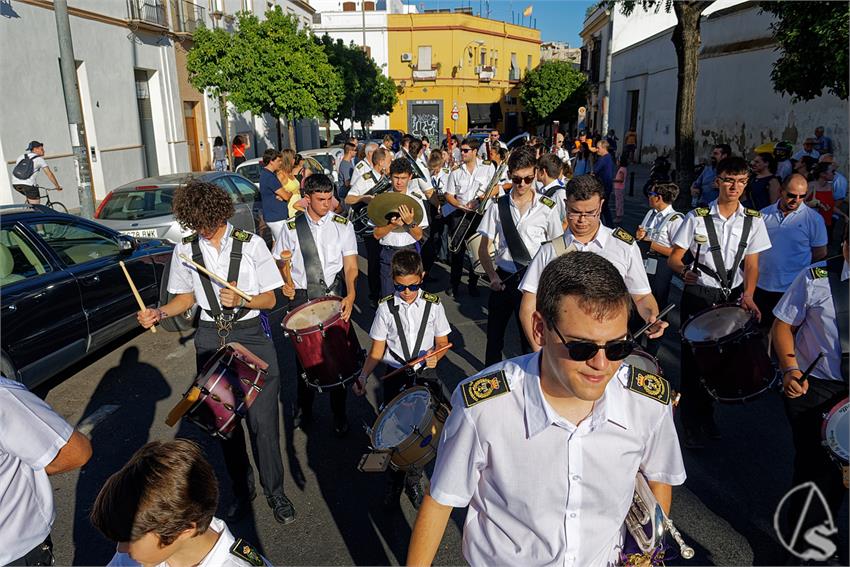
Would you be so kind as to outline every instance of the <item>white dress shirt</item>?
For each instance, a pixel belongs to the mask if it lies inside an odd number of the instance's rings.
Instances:
[[[495,172],[493,165],[489,163],[485,164],[479,160],[471,173],[465,163],[450,173],[446,191],[447,194],[454,195],[461,204],[465,205],[477,197],[482,197],[489,183]]]
[[[698,217],[695,210],[690,211],[676,233],[672,245],[689,250],[696,256],[697,245],[694,241],[694,235],[699,234],[707,238],[705,222],[710,219],[714,224],[726,269],[730,268],[737,254],[746,216],[744,207],[739,204],[738,208],[728,219],[721,216],[718,209],[717,200],[709,204],[709,216]],[[744,258],[749,255],[761,252],[770,248],[771,243],[762,217],[753,217],[752,227],[747,241],[747,246],[740,264],[733,277],[731,288],[734,289],[743,283],[743,272]],[[701,266],[717,271],[710,248],[710,241],[701,246],[698,261]],[[718,289],[722,287],[718,281],[701,270],[697,284]]]
[[[45,540],[50,533],[55,516],[53,488],[44,468],[51,463],[70,438],[74,429],[46,403],[28,390],[22,383],[0,376],[0,444],[0,541],[0,565],[5,565],[23,556]]]
[[[407,230],[399,231],[393,230],[379,240],[380,244],[386,246],[399,247],[408,246],[416,243],[417,241]],[[429,226],[427,211],[425,204],[426,197],[416,189],[407,189],[406,194],[414,199],[422,211],[422,221],[418,224],[423,230]]]
[[[530,258],[533,258],[543,243],[557,236],[563,232],[562,225],[555,206],[549,207],[541,201],[542,197],[537,195],[532,195],[531,205],[522,214],[512,198],[508,199],[510,207],[511,216],[521,239],[527,250]],[[485,212],[477,232],[491,241],[496,243],[496,252],[495,261],[495,266],[513,274],[517,271],[517,267],[510,252],[504,232],[498,204],[494,203],[490,205]]]
[[[308,212],[303,213],[307,218],[310,231],[313,236],[321,265],[325,283],[330,287],[336,276],[343,268],[343,257],[348,256],[356,256],[358,253],[355,232],[352,224],[344,217],[337,215],[331,211],[315,222]],[[304,258],[293,219],[288,219],[284,225],[280,237],[276,242],[273,251],[274,258],[280,260],[283,249],[292,251],[291,271],[293,283],[296,289],[307,289],[307,282]]]
[[[590,251],[598,254],[612,263],[620,273],[624,280],[630,295],[643,295],[652,293],[639,248],[634,242],[630,244],[613,236],[613,229],[600,224],[599,228],[594,238],[586,244],[582,243],[575,239],[569,229],[563,234],[564,241],[567,248],[571,247],[578,251]],[[536,294],[541,274],[546,266],[557,257],[552,242],[547,242],[541,246],[525,274],[519,288],[522,291]]]
[[[213,517],[209,529],[219,534],[218,539],[213,547],[196,567],[252,567],[253,564],[231,552],[230,548],[235,544],[236,540],[225,523],[220,519]],[[140,563],[136,562],[126,553],[116,552],[107,567],[140,567]],[[271,563],[263,556],[259,555],[265,566],[271,567]],[[170,567],[166,561],[154,567]],[[255,553],[260,553],[254,548]]]
[[[282,287],[283,282],[276,264],[263,239],[250,232],[250,241],[243,243],[241,260],[236,287],[252,296]],[[195,301],[202,310],[200,317],[206,321],[214,320],[206,311],[210,306],[203,288],[199,271],[191,264],[181,259],[180,254],[192,258],[192,247],[190,242],[180,242],[175,247],[172,258],[168,283],[168,291],[173,294],[194,293]],[[230,254],[233,242],[232,236],[233,226],[227,223],[226,231],[221,240],[221,251],[217,250],[207,239],[197,235],[205,266],[208,270],[227,280],[230,263]],[[220,301],[219,292],[224,286],[214,280],[210,280],[216,301]],[[259,310],[253,309],[248,311],[241,320],[247,320],[259,315]]]
[[[538,194],[545,195],[549,189],[555,186],[559,187],[553,194],[551,198],[555,201],[560,220],[563,222],[566,217],[567,212],[566,205],[566,201],[567,197],[564,185],[558,178],[544,187],[541,186],[538,190]]]
[[[636,475],[640,470],[648,480],[674,485],[682,484],[686,477],[670,406],[628,389],[630,367],[623,365],[595,403],[592,413],[577,426],[558,415],[545,399],[540,386],[540,352],[503,361],[462,382],[451,397],[453,409],[443,429],[429,494],[440,504],[455,507],[469,506],[464,526],[463,554],[472,566],[514,565],[531,566],[606,567],[615,563],[621,546],[623,523],[632,500]],[[511,391],[466,407],[463,394],[463,385],[503,369]]]
[[[368,166],[365,166],[359,175],[356,174],[357,170],[355,167],[355,173],[352,177],[351,187],[347,195],[348,196],[363,196],[382,179],[382,176]],[[366,162],[358,162],[362,164]]]
[[[653,209],[648,210],[640,224],[647,233],[651,241],[656,242],[660,245],[666,247],[670,247],[673,237],[685,218],[681,213],[673,217],[676,212],[672,205],[668,205],[667,207],[660,211]]]
[[[409,349],[414,349],[427,302],[422,296],[424,292],[420,289],[417,298],[410,304],[403,300],[397,292],[388,298],[380,301],[369,335],[372,340],[386,341],[386,347],[382,361],[391,367],[396,368],[403,366],[388,352],[392,349],[401,359],[405,356],[399,337],[400,333],[389,307],[390,303],[398,308],[405,338]],[[425,354],[435,346],[435,337],[447,336],[451,331],[442,302],[432,302],[426,328],[420,348],[416,353],[410,352],[412,357],[418,357]],[[414,368],[420,368],[425,363],[421,363]]]
[[[351,187],[352,189],[366,172],[372,172],[375,177],[379,178],[372,166],[368,160],[364,159],[357,162],[352,170]]]
[[[767,291],[782,292],[786,291],[796,276],[812,263],[811,254],[812,247],[827,246],[827,231],[823,217],[813,209],[802,204],[794,211],[786,215],[780,209],[777,202],[761,210],[767,232],[773,246],[759,255],[759,276],[757,286]]]
[[[805,370],[822,351],[826,354],[813,371],[813,376],[824,379],[843,381],[840,366],[841,346],[832,296],[828,277],[814,278],[811,269],[807,268],[799,273],[772,312],[777,318],[794,327],[799,327],[794,339],[795,352],[799,368]],[[842,268],[841,281],[847,280],[850,273],[846,260]],[[823,261],[816,266],[826,266]]]

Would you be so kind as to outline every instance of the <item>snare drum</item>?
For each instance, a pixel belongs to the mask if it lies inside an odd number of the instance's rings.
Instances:
[[[320,390],[344,384],[356,376],[362,366],[362,352],[358,341],[348,321],[343,320],[341,316],[341,298],[336,296],[328,296],[315,299],[304,304],[291,311],[284,319],[282,325],[285,335],[289,337],[299,361],[304,371],[303,378],[307,384]]]
[[[467,239],[466,244],[467,251],[473,271],[480,276],[486,276],[486,272],[480,262],[478,252],[482,236],[480,233],[475,233],[473,236]],[[491,263],[495,269],[495,262],[496,244],[498,240],[498,237],[488,243],[488,254],[491,260]]]
[[[227,344],[216,352],[203,367],[193,386],[200,389],[200,395],[197,401],[186,413],[186,418],[195,423],[204,430],[213,435],[227,440],[239,421],[246,416],[248,410],[264,387],[268,364],[239,343],[233,342]]]
[[[690,318],[682,328],[681,333],[694,355],[703,385],[712,397],[721,402],[741,402],[753,398],[768,389],[776,378],[776,373],[760,334],[755,316],[739,306],[731,304],[723,304],[708,308]]]
[[[845,398],[833,407],[824,417],[822,428],[822,441],[829,453],[832,460],[842,469],[844,486],[848,487],[848,464],[850,460],[850,398]]]
[[[390,466],[397,470],[407,470],[413,467],[422,468],[436,456],[441,431],[450,411],[448,406],[443,403],[425,386],[416,386],[402,392],[390,402],[378,416],[370,434],[372,447],[379,452],[390,452]]]

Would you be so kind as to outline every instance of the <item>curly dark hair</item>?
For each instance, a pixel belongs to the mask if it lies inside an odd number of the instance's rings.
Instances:
[[[193,179],[177,189],[174,195],[172,208],[174,217],[182,227],[197,232],[203,232],[213,230],[225,223],[235,212],[232,200],[223,189],[215,184]]]

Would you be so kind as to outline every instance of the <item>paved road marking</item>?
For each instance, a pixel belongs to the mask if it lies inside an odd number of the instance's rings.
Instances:
[[[85,435],[90,437],[91,433],[95,427],[110,415],[119,409],[121,405],[108,404],[98,408],[97,410],[79,422],[76,429]]]

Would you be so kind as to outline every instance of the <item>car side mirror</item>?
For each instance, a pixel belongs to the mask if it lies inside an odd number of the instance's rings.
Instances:
[[[138,241],[133,237],[129,235],[125,235],[121,234],[123,235],[119,235],[119,242],[120,248],[122,252],[127,253],[134,251],[138,248]]]

